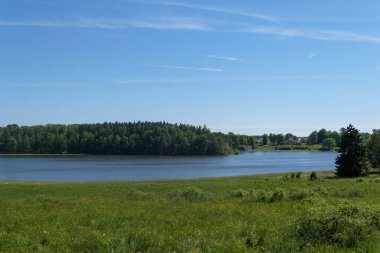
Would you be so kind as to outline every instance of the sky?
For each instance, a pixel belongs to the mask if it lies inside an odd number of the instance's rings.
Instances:
[[[380,0],[322,0],[318,1],[304,0],[237,1],[211,0],[196,1],[182,0],[0,0],[0,126],[9,124],[30,125],[53,123],[95,123],[109,121],[161,121],[199,125],[206,125],[214,131],[254,134],[290,132],[302,136],[308,135],[313,130],[323,128],[337,130],[351,123],[364,132],[380,127]]]

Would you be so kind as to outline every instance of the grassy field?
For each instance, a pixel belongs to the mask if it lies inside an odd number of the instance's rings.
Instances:
[[[7,252],[380,252],[380,206],[380,177],[376,175],[361,179],[335,179],[330,173],[325,173],[316,180],[309,180],[305,173],[300,179],[282,175],[250,176],[227,178],[146,182],[47,183],[39,182],[0,182],[0,252]]]

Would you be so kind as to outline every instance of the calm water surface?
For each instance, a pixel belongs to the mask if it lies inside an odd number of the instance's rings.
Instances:
[[[141,180],[164,179],[192,178],[229,176],[299,171],[313,171],[330,170],[334,169],[335,158],[338,154],[330,152],[254,152],[252,153],[245,153],[237,156],[215,157],[160,157],[134,156],[130,157],[124,156],[76,156],[54,157],[0,157],[0,180],[29,180],[64,181],[87,181],[110,180]]]

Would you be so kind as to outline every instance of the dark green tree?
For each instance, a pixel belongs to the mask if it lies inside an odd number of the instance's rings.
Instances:
[[[23,153],[27,153],[31,152],[31,148],[30,139],[27,135],[25,135],[22,140],[23,142]]]
[[[363,143],[362,137],[359,132],[355,127],[350,124],[347,128],[342,128],[340,132],[340,138],[339,151],[340,155],[336,159],[336,175],[344,177],[355,177],[364,176],[368,174],[368,163],[366,155],[366,149]]]
[[[368,153],[369,159],[372,165],[377,168],[380,168],[380,130],[373,130],[373,134],[371,136],[368,146]]]
[[[308,139],[308,143],[312,145],[313,144],[317,144],[318,142],[318,135],[317,131],[313,131],[309,136]]]
[[[331,138],[326,138],[322,143],[322,149],[327,150],[332,150],[336,145],[335,139]]]
[[[269,143],[269,136],[266,134],[263,135],[263,140],[262,144],[264,145],[268,145]]]
[[[285,136],[282,134],[277,134],[276,137],[276,144],[280,144],[278,145],[283,144],[284,144]]]
[[[11,136],[7,138],[6,137],[4,143],[4,147],[5,153],[16,153],[17,151],[17,142],[16,138],[15,138]]]
[[[322,143],[325,139],[329,137],[328,131],[325,129],[321,129],[317,134],[317,142],[318,144],[322,144]]]

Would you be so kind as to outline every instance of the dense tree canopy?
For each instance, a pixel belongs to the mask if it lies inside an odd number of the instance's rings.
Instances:
[[[366,153],[366,149],[363,142],[362,136],[356,128],[350,125],[346,128],[341,128],[341,140],[339,146],[339,150],[340,154],[336,160],[336,173],[338,176],[349,177],[357,177],[369,174],[368,173],[368,163]]]
[[[64,125],[27,126],[9,125],[3,128],[0,127],[0,153],[17,153],[60,154],[64,153],[77,154],[111,154],[140,155],[144,154],[149,155],[222,155],[231,153],[233,149],[243,149],[248,146],[254,147],[255,143],[255,139],[253,136],[217,133],[213,133],[207,128],[181,124],[171,124],[163,122],[149,122],[117,123],[90,124]]]
[[[337,145],[340,141],[340,136],[338,132],[334,131],[327,131],[326,129],[322,129],[318,131],[314,131],[309,135],[308,139],[308,143],[311,144],[323,144],[324,140],[331,138],[334,139],[334,140]]]
[[[373,167],[375,167],[380,168],[380,130],[373,130],[373,133],[371,137],[370,138],[368,145],[368,153],[369,159]]]
[[[327,138],[323,140],[322,145],[322,149],[325,150],[331,150],[336,146],[336,142],[335,139],[331,138]]]

